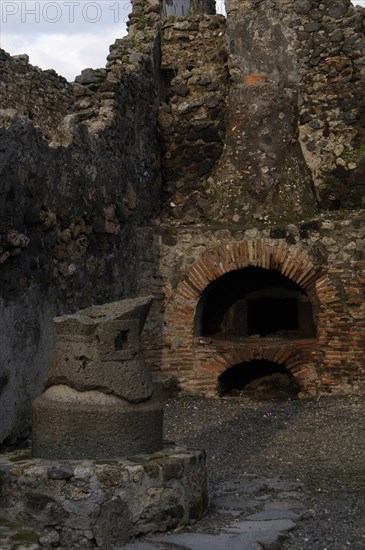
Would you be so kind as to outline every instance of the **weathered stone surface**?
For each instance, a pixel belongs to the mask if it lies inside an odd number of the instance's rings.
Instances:
[[[11,56],[1,49],[0,64],[1,64],[2,84],[0,91],[0,99],[1,109],[15,109],[18,115],[23,115],[31,118],[34,122],[41,127],[45,135],[51,136],[63,118],[74,109],[74,100],[71,85],[67,80],[53,71],[44,71],[29,64],[29,56],[23,55]],[[37,102],[29,100],[37,93]]]
[[[46,380],[46,385],[65,384],[80,391],[95,390],[114,394],[135,404],[152,396],[153,386],[150,372],[145,366],[144,360],[140,347],[140,336],[152,303],[152,298],[148,297],[111,303],[82,310],[73,315],[67,315],[55,319],[56,331],[56,343]]]
[[[198,519],[206,512],[208,502],[204,452],[172,445],[156,453],[140,455],[130,460],[84,461],[63,461],[30,459],[28,451],[0,455],[0,473],[1,489],[0,510],[0,535],[4,534],[4,550],[13,549],[11,536],[19,536],[19,542],[28,542],[32,550],[56,548],[69,550],[78,548],[108,550],[117,550],[132,536],[180,527]],[[162,474],[150,476],[149,472],[157,465],[156,460],[178,463],[183,474],[176,478],[164,479]],[[53,469],[60,471],[71,470],[71,476],[67,478],[49,478],[49,472]],[[199,510],[199,516],[190,514],[192,509]],[[26,528],[15,525],[17,521],[26,524]],[[192,488],[192,478],[195,482]]]
[[[121,301],[88,308],[72,315],[55,318],[57,336],[55,351],[53,355],[47,380],[48,389],[33,402],[33,456],[54,459],[90,459],[115,458],[140,453],[153,452],[162,448],[162,407],[158,400],[152,398],[153,388],[151,374],[145,365],[139,338],[154,298],[148,297]]]
[[[128,505],[118,497],[105,502],[100,507],[100,512],[95,524],[94,531],[96,543],[98,547],[111,549],[119,547],[128,541],[130,533],[132,529],[131,521],[129,513]]]
[[[266,510],[259,512],[255,513],[248,517],[249,520],[262,521],[280,520],[282,519],[299,520],[301,516],[297,513],[291,510],[283,508],[284,509],[276,509]]]
[[[0,372],[0,443],[9,444],[18,438],[29,437],[31,401],[43,391],[45,371],[54,345],[54,334],[49,322],[54,316],[73,312],[85,307],[135,295],[135,226],[150,218],[158,203],[159,176],[159,151],[156,128],[159,71],[156,67],[156,13],[148,13],[145,17],[148,22],[148,32],[130,27],[134,39],[118,39],[112,47],[105,78],[98,83],[77,85],[74,90],[78,98],[92,98],[92,106],[81,110],[76,107],[71,85],[51,72],[38,69],[1,51],[0,60],[2,78],[0,123],[1,159],[0,213],[0,260],[1,268],[0,329],[2,337]],[[6,236],[13,230],[29,239],[28,246],[22,248],[7,241]],[[113,104],[102,95],[112,82],[116,85],[119,94]],[[128,57],[134,51],[142,54],[139,63],[129,63]],[[145,5],[140,5],[133,11],[137,18],[142,15]],[[95,219],[101,219],[100,232],[94,230]]]
[[[33,402],[33,456],[54,459],[96,459],[115,458],[156,451],[162,447],[162,405],[151,398],[137,405],[121,399],[114,395],[95,391],[80,392],[65,386],[53,386]]]

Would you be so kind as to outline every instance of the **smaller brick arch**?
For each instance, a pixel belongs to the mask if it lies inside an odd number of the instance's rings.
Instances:
[[[212,353],[213,349],[209,350],[206,349],[200,353],[197,353],[197,358],[203,370],[213,371],[216,377],[220,376],[224,371],[233,366],[243,363],[249,363],[254,360],[260,360],[271,361],[285,367],[293,376],[301,389],[308,389],[308,381],[312,380],[314,389],[317,373],[314,364],[307,358],[303,352],[294,345],[280,346],[280,345],[269,347],[258,344],[253,344],[240,348],[236,348],[227,352],[216,353]]]

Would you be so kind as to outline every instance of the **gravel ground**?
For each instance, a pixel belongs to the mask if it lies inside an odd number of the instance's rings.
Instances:
[[[365,550],[365,426],[364,421],[365,397],[324,397],[318,400],[257,401],[244,397],[230,397],[218,399],[186,396],[168,400],[165,407],[165,438],[179,443],[206,449],[210,492],[215,493],[220,486],[235,483],[240,479],[246,479],[251,476],[301,482],[300,498],[304,508],[303,518],[282,545],[282,549],[341,550]],[[208,533],[215,532],[221,519],[212,511],[193,530]]]

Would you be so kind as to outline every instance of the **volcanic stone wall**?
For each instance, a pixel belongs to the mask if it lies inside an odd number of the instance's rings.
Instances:
[[[49,139],[64,117],[73,110],[74,100],[69,82],[52,70],[42,70],[29,64],[28,55],[11,56],[4,51],[0,49],[0,103],[1,109],[12,109],[19,115],[25,115],[36,125],[40,127],[46,137]]]
[[[1,165],[0,214],[1,355],[0,360],[0,442],[24,435],[29,431],[31,401],[43,390],[44,376],[53,346],[52,318],[57,314],[72,312],[83,307],[133,295],[135,286],[135,227],[157,212],[160,186],[160,169],[156,127],[158,108],[159,73],[156,64],[158,57],[158,41],[155,27],[157,3],[150,2],[135,4],[130,37],[116,42],[112,49],[106,70],[84,72],[73,86],[75,97],[70,90],[70,105],[76,99],[75,110],[59,121],[52,119],[52,135],[45,115],[47,107],[38,111],[36,123],[30,118],[32,95],[26,96],[30,102],[29,111],[20,101],[19,114],[7,109],[0,112]],[[25,62],[22,71],[13,71],[12,89],[16,94],[39,71]],[[46,94],[49,87],[49,73],[38,74]],[[66,101],[61,93],[59,111],[64,114]],[[134,21],[141,21],[141,9],[144,14],[142,29],[135,28]],[[56,101],[57,88],[48,95]],[[57,84],[64,80],[54,77]]]
[[[310,2],[296,1],[294,5],[294,16],[291,25],[296,35],[302,77],[299,125],[300,137],[303,153],[311,170],[318,200],[322,208],[329,209],[358,207],[363,205],[363,184],[365,176],[365,41],[364,33],[365,27],[364,8],[355,7],[349,2]]]
[[[161,110],[160,123],[164,153],[163,162],[166,192],[164,217],[174,223],[223,223],[243,225],[290,223],[314,216],[322,209],[359,208],[363,203],[362,185],[365,167],[364,113],[365,65],[364,10],[351,4],[350,0],[324,1],[315,0],[281,1],[227,0],[227,26],[216,16],[197,18],[168,18],[163,26],[162,41],[162,66],[169,84]],[[198,125],[210,122],[210,126],[203,129]],[[215,36],[215,45],[210,41]]]
[[[160,296],[145,332],[147,354],[151,365],[175,376],[184,390],[216,394],[218,376],[227,368],[254,358],[274,361],[284,365],[300,383],[302,394],[362,392],[364,387],[364,366],[362,362],[364,305],[361,289],[363,278],[363,247],[361,235],[364,170],[364,9],[353,7],[349,0],[330,1],[302,0],[295,1],[227,0],[227,26],[217,17],[167,18],[162,31],[162,63],[167,81],[159,121],[163,154],[164,197],[162,214],[150,232],[140,231],[139,292]],[[195,317],[199,301],[207,286],[224,274],[247,266],[259,266],[282,273],[298,284],[311,301],[318,330],[315,338],[295,342],[251,342],[237,346],[194,336]],[[214,122],[208,117],[211,83],[219,101]],[[213,30],[217,23],[217,48],[213,48],[202,31],[202,24]],[[211,138],[216,128],[216,138],[206,145],[203,128],[198,127],[201,116]],[[227,46],[220,38],[225,28]]]
[[[171,214],[176,221],[182,219],[190,224],[202,216],[207,204],[204,194],[207,178],[211,173],[223,150],[225,134],[225,101],[227,89],[228,72],[226,66],[227,56],[225,30],[225,19],[222,15],[168,18],[162,28],[161,70],[164,81],[164,97],[160,108],[159,125],[162,149],[164,186],[163,199],[166,215]]]

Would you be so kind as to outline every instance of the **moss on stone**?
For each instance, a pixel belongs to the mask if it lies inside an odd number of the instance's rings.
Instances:
[[[18,542],[25,546],[26,546],[28,542],[28,545],[38,543],[38,538],[39,540],[38,534],[33,531],[28,530],[24,530],[16,533],[14,535],[10,536],[10,540],[13,542]]]
[[[357,158],[358,158],[365,154],[365,143],[361,143],[357,151]]]

